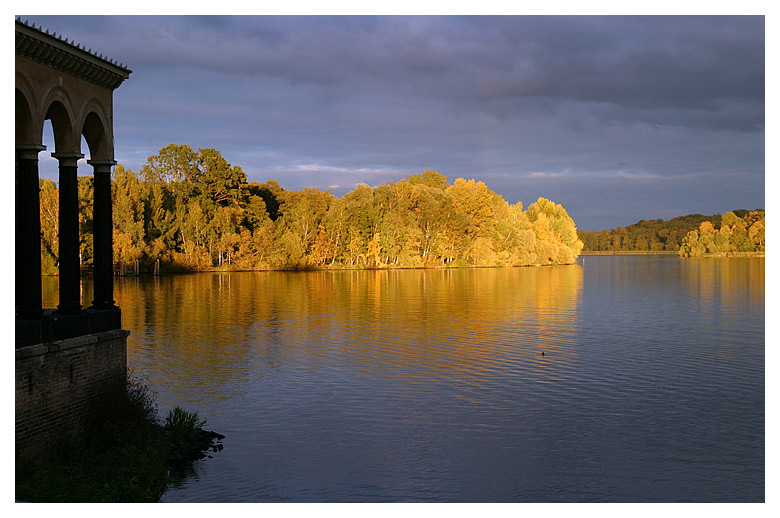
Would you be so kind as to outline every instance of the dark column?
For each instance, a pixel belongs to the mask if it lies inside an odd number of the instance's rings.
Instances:
[[[111,167],[117,162],[111,161],[87,161],[94,169],[94,195],[93,228],[94,266],[93,274],[94,282],[94,294],[93,309],[116,309],[113,297],[113,230],[111,184]]]
[[[77,180],[77,161],[84,155],[76,153],[56,153],[51,156],[59,160],[59,284],[60,296],[57,314],[77,314],[81,312],[80,293],[79,229],[78,185]]]
[[[38,163],[38,154],[45,146],[16,146],[15,223],[15,297],[17,318],[25,319],[40,319],[42,311],[40,209]]]

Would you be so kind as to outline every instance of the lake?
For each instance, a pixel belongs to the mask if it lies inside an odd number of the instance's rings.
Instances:
[[[765,499],[765,295],[763,258],[682,259],[666,255],[581,256],[575,265],[552,267],[369,271],[213,273],[116,278],[115,291],[128,337],[128,362],[156,390],[162,415],[177,404],[208,419],[207,428],[226,435],[224,450],[196,463],[194,475],[162,496],[166,502],[390,502],[759,502]],[[56,306],[56,278],[44,278],[45,306]],[[91,284],[84,280],[84,300],[91,300]]]

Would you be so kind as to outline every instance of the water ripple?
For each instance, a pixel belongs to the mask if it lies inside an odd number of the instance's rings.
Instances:
[[[764,324],[763,263],[728,260],[688,262],[671,257],[617,257],[588,257],[587,267],[339,272],[280,272],[187,275],[117,282],[115,297],[123,310],[123,326],[131,330],[127,358],[158,392],[161,411],[179,404],[208,417],[210,427],[226,435],[224,450],[197,465],[196,476],[165,494],[164,501],[282,502],[287,501],[762,501],[764,497]]]

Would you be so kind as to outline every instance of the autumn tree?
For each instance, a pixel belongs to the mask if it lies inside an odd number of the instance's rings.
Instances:
[[[94,188],[93,177],[89,176],[79,176],[77,180],[78,186],[79,226],[79,252],[80,264],[85,265],[91,265],[93,260],[94,251],[93,246],[93,214]]]
[[[723,214],[720,218],[721,227],[717,231],[711,222],[707,221],[701,223],[698,229],[689,231],[681,243],[678,253],[681,257],[699,257],[707,255],[728,255],[738,253],[761,252],[765,251],[764,234],[764,211],[757,210],[748,212],[743,210],[744,219],[732,211]]]
[[[446,191],[452,202],[453,209],[458,213],[463,214],[467,225],[466,232],[471,238],[484,237],[489,237],[495,223],[495,214],[494,201],[497,195],[490,190],[483,182],[472,179],[466,180],[459,178]]]
[[[301,191],[284,191],[281,195],[279,214],[276,224],[279,229],[279,234],[283,237],[282,246],[290,246],[289,252],[291,259],[291,266],[307,264],[306,256],[310,251],[320,226],[334,197],[329,191],[322,191],[317,188],[308,188]]]
[[[540,197],[537,201],[529,206],[527,212],[528,219],[531,224],[536,236],[537,258],[539,262],[567,264],[572,263],[582,250],[583,244],[579,239],[574,222],[562,206],[544,198]]]
[[[40,191],[40,213],[41,235],[41,256],[42,274],[47,275],[56,275],[58,271],[59,258],[58,254],[59,236],[58,216],[59,206],[59,194],[56,184],[52,181],[48,179],[43,179],[39,181]]]
[[[451,185],[445,176],[431,170],[373,188],[362,183],[340,198],[314,187],[298,191],[284,190],[275,180],[248,183],[242,168],[229,164],[218,150],[171,144],[148,158],[138,175],[120,165],[115,168],[112,189],[114,208],[114,260],[129,262],[137,260],[149,270],[158,260],[162,269],[185,269],[189,270],[365,267],[484,266],[574,262],[582,246],[573,223],[561,206],[541,197],[524,212],[522,203],[510,204],[479,180],[458,178]],[[44,272],[57,272],[57,190],[54,182],[41,181],[42,267]],[[92,177],[79,178],[81,211],[82,259],[91,260],[91,223]],[[728,228],[729,239],[744,234],[751,242],[764,241],[763,217],[735,219]],[[722,231],[715,234],[715,242],[726,234]]]
[[[135,173],[126,169],[121,165],[116,165],[114,172],[114,180],[112,184],[113,226],[114,260],[130,263],[136,260],[140,260],[147,249],[144,220],[145,205],[143,200],[144,192],[141,182]]]

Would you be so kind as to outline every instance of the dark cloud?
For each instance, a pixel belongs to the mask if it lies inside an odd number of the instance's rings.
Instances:
[[[115,126],[118,160],[135,171],[152,154],[171,142],[220,149],[230,162],[241,165],[253,181],[274,178],[290,188],[315,185],[342,194],[361,181],[375,186],[431,167],[453,179],[459,176],[479,178],[511,202],[546,196],[575,209],[582,228],[611,227],[675,210],[712,212],[764,204],[764,17],[148,17],[34,17],[28,18],[127,64],[134,74],[115,93]],[[606,199],[615,204],[612,218],[600,214]],[[678,201],[680,187],[688,190],[690,209]],[[649,214],[630,215],[645,205]],[[613,188],[619,197],[598,192]]]

